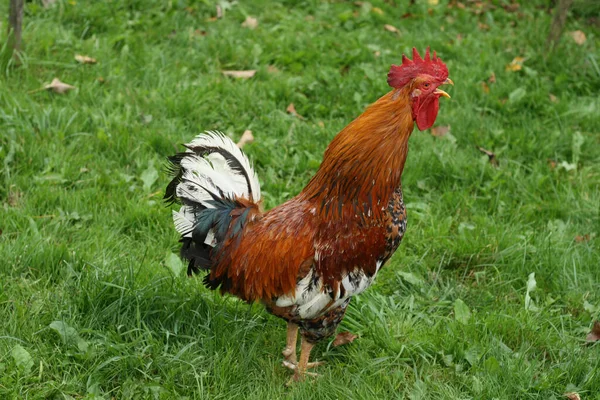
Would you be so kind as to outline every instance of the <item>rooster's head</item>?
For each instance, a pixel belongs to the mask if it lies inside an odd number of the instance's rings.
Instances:
[[[413,49],[413,61],[404,55],[402,55],[402,65],[392,65],[388,77],[388,84],[394,88],[399,89],[407,87],[407,93],[412,103],[412,111],[413,119],[416,121],[418,129],[423,130],[430,128],[434,123],[439,109],[439,97],[451,97],[445,92],[437,87],[444,84],[454,84],[448,77],[448,68],[438,56],[433,51],[433,57],[431,57],[429,48],[426,49],[425,58],[421,57],[415,47]]]

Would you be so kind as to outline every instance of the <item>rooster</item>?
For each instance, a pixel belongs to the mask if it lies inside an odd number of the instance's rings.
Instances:
[[[408,150],[408,141],[416,123],[419,130],[429,129],[434,123],[439,109],[439,97],[451,97],[437,86],[454,83],[448,78],[448,69],[439,57],[427,49],[423,59],[413,47],[413,60],[403,55],[401,65],[392,65],[386,80],[392,89],[340,132],[329,145],[317,173],[297,196],[268,211],[262,211],[259,181],[248,159],[230,139],[218,132],[207,132],[198,136],[185,146],[187,150],[169,158],[173,177],[166,190],[165,199],[183,204],[179,211],[173,211],[174,224],[181,237],[181,256],[189,262],[187,274],[208,271],[203,281],[208,288],[231,294],[247,302],[260,301],[270,313],[287,321],[287,343],[283,351],[284,365],[294,371],[293,380],[301,380],[312,374],[306,370],[321,363],[308,362],[311,350],[316,343],[334,334],[352,297],[369,287],[382,267],[398,247],[406,229],[406,211],[403,201],[401,178]],[[301,337],[301,353],[298,361],[295,349],[299,330]]]

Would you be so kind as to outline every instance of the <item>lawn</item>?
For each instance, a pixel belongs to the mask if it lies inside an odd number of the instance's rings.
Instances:
[[[47,9],[37,0],[26,3],[22,63],[17,67],[1,48],[0,96],[0,399],[273,399],[277,398],[538,399],[561,399],[566,392],[578,392],[582,399],[600,399],[600,344],[586,344],[586,337],[600,314],[600,72],[598,6],[592,1],[576,1],[561,40],[551,53],[544,46],[551,19],[546,1],[523,2],[519,8],[506,0],[482,2],[391,1],[221,1],[220,19],[212,2],[197,0],[58,1]],[[162,196],[168,179],[164,160],[202,130],[219,129],[237,140],[246,129],[253,130],[255,141],[244,148],[256,165],[268,209],[297,194],[317,169],[326,146],[338,131],[388,90],[385,74],[413,47],[435,49],[447,64],[455,86],[449,89],[452,99],[442,99],[436,131],[414,132],[403,178],[409,225],[402,245],[371,288],[353,301],[341,328],[361,337],[342,348],[322,342],[312,354],[327,364],[317,369],[321,376],[286,388],[290,372],[281,366],[286,324],[261,309],[205,289],[199,278],[186,278],[177,257],[178,238]],[[78,88],[64,94],[36,90],[57,78]],[[0,1],[0,43],[5,43],[8,1]],[[223,76],[222,70],[258,70],[250,80]],[[78,64],[75,54],[95,57],[98,64]],[[569,32],[584,31],[586,41],[578,45]],[[241,25],[249,15],[258,19],[255,29]],[[285,111],[292,102],[298,115]],[[494,153],[493,161],[478,148]]]

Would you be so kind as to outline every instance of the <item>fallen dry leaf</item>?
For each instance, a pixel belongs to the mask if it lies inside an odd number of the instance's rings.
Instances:
[[[510,71],[515,72],[521,70],[525,59],[524,57],[515,57],[506,67],[506,71]]]
[[[399,18],[404,19],[415,17],[414,16],[414,14],[413,14],[409,12],[408,12],[406,13],[405,13]]]
[[[246,144],[251,143],[254,141],[254,137],[251,130],[245,130],[242,135],[237,145],[240,149],[244,147]]]
[[[550,93],[549,96],[549,100],[554,103],[558,103],[559,101],[559,99],[554,95]]]
[[[481,147],[477,147],[479,151],[485,154],[489,157],[489,161],[494,167],[498,167],[499,164],[495,154],[492,152]]]
[[[389,24],[385,24],[384,27],[384,29],[390,32],[395,33],[399,33],[399,30],[394,26]]]
[[[490,76],[487,81],[488,81],[488,83],[492,84],[496,82],[496,76],[494,72],[492,72]]]
[[[358,336],[350,332],[345,331],[347,332],[342,332],[336,335],[336,336],[332,344],[335,348],[336,347],[347,344],[352,342],[358,338]]]
[[[373,7],[371,11],[375,13],[380,15],[384,15],[384,11],[381,8],[377,7]]]
[[[485,92],[483,93],[489,94],[490,90],[489,85],[484,81],[481,82],[482,90]]]
[[[216,18],[219,19],[223,17],[223,11],[221,6],[220,5],[216,5]]]
[[[377,57],[379,57],[381,54],[382,53],[378,50],[374,52],[374,56]]]
[[[97,62],[98,61],[94,58],[87,56],[77,54],[79,55],[75,55],[75,60],[80,63],[83,64],[96,64]]]
[[[576,31],[569,32],[569,34],[574,41],[579,45],[583,45],[586,41],[586,37],[585,33],[580,30],[576,30]]]
[[[548,164],[551,170],[552,170],[556,169],[557,165],[557,162],[556,161],[552,159],[548,159]]]
[[[450,126],[438,126],[430,128],[431,135],[437,137],[442,137],[446,135],[446,134],[450,132]]]
[[[192,33],[191,35],[195,37],[203,37],[208,35],[207,31],[200,29],[195,29]]]
[[[489,25],[488,25],[484,23],[479,22],[478,24],[478,28],[483,31],[486,31],[490,29]]]
[[[586,242],[590,240],[590,234],[586,234],[582,235],[579,235],[575,236],[575,241],[578,243]]]
[[[600,341],[600,321],[595,321],[591,332],[587,335],[586,340],[586,341],[591,343],[592,342]]]
[[[580,396],[578,393],[574,392],[567,392],[569,393],[564,393],[564,395],[567,399],[572,400],[581,400]]]
[[[267,70],[268,72],[272,74],[279,73],[280,71],[276,66],[272,65],[268,65]]]
[[[38,92],[44,90],[50,90],[54,92],[59,94],[63,94],[71,90],[75,89],[77,88],[73,86],[60,81],[58,78],[54,78],[51,83],[39,89],[31,91],[28,93],[33,93]]]
[[[255,29],[258,25],[258,20],[255,18],[250,16],[249,15],[241,25],[243,27],[251,29]]]
[[[298,114],[293,103],[290,103],[286,109],[287,112],[292,115],[300,119],[305,119],[300,115]]]
[[[99,83],[104,84],[106,82],[104,78],[102,77],[98,77],[97,80]]]
[[[323,121],[318,121],[317,124],[320,128],[324,128],[325,126]]]
[[[248,79],[254,76],[256,72],[256,70],[225,70],[221,72],[223,75],[235,78]]]

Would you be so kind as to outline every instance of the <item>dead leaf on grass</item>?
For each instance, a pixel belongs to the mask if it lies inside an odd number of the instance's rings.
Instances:
[[[585,34],[584,32],[580,30],[576,30],[568,33],[575,42],[577,44],[581,46],[582,45],[586,42],[587,39]]]
[[[490,76],[487,81],[487,82],[491,84],[496,83],[496,76],[494,72],[492,72]]]
[[[238,148],[243,148],[246,144],[251,143],[254,141],[254,137],[251,130],[245,130],[242,135],[237,145]]]
[[[551,170],[552,170],[556,169],[557,165],[557,162],[556,161],[552,159],[548,159],[548,164]]]
[[[384,15],[384,11],[381,8],[377,7],[373,7],[371,11],[375,13],[380,15]]]
[[[450,126],[435,126],[430,129],[431,135],[437,137],[442,137],[446,135],[446,134],[450,132]]]
[[[384,29],[390,32],[395,33],[400,33],[398,29],[394,26],[389,24],[385,24],[384,27]]]
[[[268,73],[272,74],[279,73],[280,71],[276,66],[272,65],[268,65],[267,70]]]
[[[489,85],[484,81],[481,82],[482,90],[485,92],[483,93],[489,94],[490,90]]]
[[[479,22],[478,25],[479,30],[486,31],[488,31],[490,29],[489,25],[488,25],[484,23]]]
[[[223,16],[223,11],[221,6],[220,5],[216,5],[216,17],[217,19],[221,19]]]
[[[96,59],[85,55],[81,55],[77,54],[76,56],[75,54],[75,60],[80,63],[83,64],[96,64],[97,62],[97,60]]]
[[[580,243],[589,241],[591,237],[590,234],[586,234],[582,235],[579,235],[575,236],[575,242]]]
[[[235,78],[243,79],[247,79],[251,78],[255,75],[256,71],[257,70],[225,70],[221,72],[223,75]]]
[[[516,56],[506,67],[506,71],[516,72],[517,71],[521,70],[523,66],[523,62],[525,61],[525,57],[520,57]]]
[[[75,89],[77,88],[73,86],[60,81],[58,78],[54,78],[50,84],[46,85],[42,88],[38,89],[28,92],[29,94],[34,93],[45,90],[50,90],[54,92],[59,94],[63,94],[71,90]]]
[[[483,148],[484,147],[477,147],[479,151],[485,154],[489,157],[489,161],[494,167],[498,167],[499,164],[495,154],[492,152]]]
[[[249,15],[241,25],[243,27],[251,29],[255,29],[258,25],[258,20],[255,18],[250,16]]]
[[[324,128],[325,126],[323,121],[318,121],[317,124],[320,128]]]
[[[305,119],[300,115],[298,114],[293,103],[290,103],[286,109],[287,112],[292,115],[300,119]]]
[[[344,332],[338,333],[332,344],[335,348],[336,347],[347,344],[352,342],[358,338],[358,336],[350,332]]]
[[[572,400],[581,400],[580,396],[578,393],[574,392],[567,392],[569,393],[564,393],[564,395],[567,399]]]
[[[600,341],[600,321],[595,321],[591,332],[587,335],[586,340],[586,341],[590,343],[593,342]]]
[[[554,103],[558,103],[559,101],[559,99],[554,95],[550,93],[549,96],[549,100]]]

